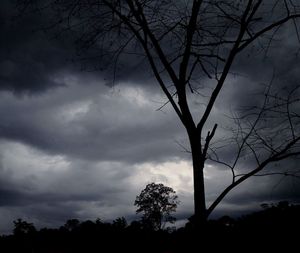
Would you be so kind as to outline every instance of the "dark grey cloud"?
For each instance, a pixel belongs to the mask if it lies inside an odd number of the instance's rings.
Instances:
[[[24,97],[20,99],[6,93],[2,94],[0,110],[3,120],[0,124],[0,135],[4,138],[22,142],[54,154],[62,154],[85,159],[136,162],[150,160],[158,161],[181,155],[178,146],[172,144],[177,140],[184,137],[181,127],[177,124],[177,120],[172,112],[164,113],[156,111],[157,105],[145,100],[154,95],[142,90],[137,90],[133,87],[122,85],[119,91],[115,92],[105,86],[98,83],[87,85],[80,85],[85,81],[80,79],[74,83],[65,84],[69,88],[61,88],[49,93],[35,97]]]
[[[121,81],[137,81],[142,85],[148,85],[153,76],[144,57],[131,54],[120,54],[117,66],[110,56],[102,57],[102,53],[95,47],[89,50],[83,50],[84,46],[78,42],[78,37],[82,35],[77,31],[66,31],[61,34],[61,28],[54,17],[56,17],[51,8],[48,8],[38,11],[34,9],[28,8],[28,12],[22,12],[16,3],[7,1],[1,5],[0,12],[1,16],[0,25],[1,33],[6,35],[0,40],[0,90],[8,90],[20,95],[25,93],[30,94],[42,93],[51,89],[66,85],[55,77],[62,72],[77,73],[82,71],[81,75],[86,75],[92,78],[97,78],[104,80],[106,85],[111,86]],[[109,54],[108,50],[105,54]]]
[[[66,67],[69,63],[71,48],[58,41],[52,40],[46,35],[36,29],[34,25],[41,24],[42,20],[42,16],[38,14],[21,19],[19,17],[13,1],[5,1],[1,6],[0,10],[1,16],[1,24],[0,28],[3,35],[0,44],[0,54],[1,58],[0,65],[0,89],[13,91],[18,94],[25,92],[30,93],[41,92],[64,84],[53,80],[53,76]]]

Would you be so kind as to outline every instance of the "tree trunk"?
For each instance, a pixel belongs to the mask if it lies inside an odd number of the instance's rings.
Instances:
[[[203,172],[205,159],[202,154],[201,149],[200,137],[195,133],[189,135],[193,164],[193,169],[194,191],[194,222],[196,227],[200,227],[204,225],[206,223],[207,219],[207,215],[205,195],[204,174]]]

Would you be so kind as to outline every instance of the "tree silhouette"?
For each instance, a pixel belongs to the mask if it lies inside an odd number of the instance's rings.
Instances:
[[[112,67],[114,80],[117,73],[117,64],[123,60],[122,56],[134,55],[136,61],[146,58],[156,80],[167,99],[160,109],[168,104],[172,106],[186,131],[190,145],[187,149],[191,154],[194,183],[194,203],[195,221],[198,225],[204,222],[216,207],[231,190],[249,178],[256,175],[270,175],[276,173],[268,170],[271,165],[299,154],[299,115],[296,110],[299,99],[297,87],[288,86],[285,92],[274,89],[270,83],[262,93],[262,103],[258,103],[244,114],[232,117],[237,127],[232,132],[232,138],[218,146],[215,141],[218,125],[209,121],[216,101],[220,95],[238,57],[246,57],[245,50],[250,54],[253,47],[261,51],[268,51],[279,29],[290,23],[298,35],[297,21],[300,16],[300,9],[297,1],[279,0],[264,1],[260,0],[225,1],[215,0],[206,1],[200,0],[187,1],[125,0],[88,0],[78,1],[64,0],[60,1],[48,0],[45,4],[38,1],[21,1],[20,8],[24,12],[32,2],[40,11],[52,9],[54,21],[51,27],[59,27],[58,33],[70,31],[77,36],[76,43],[81,53],[97,67],[101,69],[108,65]],[[217,163],[227,167],[232,172],[232,181],[216,199],[207,207],[205,198],[204,169],[208,161]],[[189,100],[200,95],[203,99],[197,113],[191,111]],[[233,158],[225,162],[220,155],[224,146],[228,149],[235,149]],[[241,158],[248,159],[251,163],[249,170],[237,172],[242,167],[240,163]],[[294,174],[289,171],[279,171],[285,175]],[[267,172],[259,174],[263,170]]]
[[[128,225],[126,220],[125,217],[118,217],[117,219],[113,220],[113,224],[112,224],[114,228],[119,229],[125,229]]]
[[[22,235],[16,233],[12,235],[0,235],[1,252],[59,252],[64,253],[75,252],[94,252],[96,248],[97,251],[122,252],[172,252],[176,253],[189,252],[194,252],[196,248],[209,248],[216,251],[229,250],[232,252],[240,252],[247,244],[247,249],[255,250],[260,249],[273,252],[280,248],[284,249],[288,252],[294,252],[298,245],[298,233],[294,232],[299,229],[300,221],[299,213],[300,209],[300,205],[293,205],[286,202],[281,202],[274,204],[263,204],[263,210],[248,214],[236,219],[224,216],[217,220],[211,220],[206,224],[207,228],[204,234],[194,233],[188,226],[168,231],[161,230],[157,231],[151,231],[144,229],[141,222],[133,221],[129,226],[123,227],[125,218],[117,218],[111,223],[104,223],[99,220],[94,221],[88,220],[84,221],[80,221],[75,230],[69,230],[65,229],[65,225],[58,228],[43,228],[32,233],[27,228],[33,226],[33,224],[20,219],[13,222],[19,227],[25,227],[25,230],[21,229]],[[78,223],[70,220],[65,223]],[[238,243],[232,244],[232,238]],[[117,222],[119,225],[115,226]]]
[[[16,236],[20,236],[29,235],[36,232],[36,229],[33,223],[30,223],[19,218],[20,219],[16,219],[18,220],[13,221],[14,225],[13,234]]]
[[[69,219],[68,221],[67,219],[65,226],[64,224],[64,228],[68,230],[68,231],[72,231],[76,230],[79,226],[80,225],[80,221],[77,219]]]
[[[143,224],[147,227],[151,228],[155,230],[161,230],[163,222],[169,222],[173,223],[176,219],[170,215],[171,213],[176,211],[177,205],[179,203],[177,194],[173,189],[162,184],[150,183],[141,192],[136,198],[134,205],[138,206],[137,213],[143,213],[142,220]]]

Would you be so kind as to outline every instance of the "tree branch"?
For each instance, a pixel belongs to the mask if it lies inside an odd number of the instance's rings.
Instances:
[[[217,85],[213,91],[207,106],[203,115],[197,126],[198,131],[201,132],[209,116],[215,102],[222,88],[230,69],[235,57],[238,52],[238,49],[247,27],[246,20],[247,16],[249,12],[253,1],[249,0],[248,4],[241,19],[241,21],[240,30],[237,38],[230,52],[224,67],[220,78],[217,84]]]
[[[207,215],[208,217],[215,208],[231,190],[237,186],[250,177],[256,174],[261,171],[268,165],[271,163],[285,159],[290,157],[299,155],[300,151],[298,152],[294,152],[288,153],[288,152],[300,139],[300,135],[299,137],[295,139],[290,142],[279,152],[271,156],[264,161],[260,163],[260,165],[253,170],[245,174],[244,174],[237,180],[228,186],[218,197],[211,205],[207,210]]]
[[[106,5],[119,16],[119,17],[129,28],[135,35],[143,47],[147,56],[149,62],[155,76],[163,91],[167,97],[178,116],[183,123],[182,113],[176,104],[172,96],[168,90],[164,82],[161,77],[157,68],[155,62],[146,42],[142,37],[139,32],[130,22],[127,17],[123,15],[120,11],[116,10],[112,4],[109,1],[103,0]],[[148,35],[147,32],[146,35]]]
[[[189,23],[186,30],[187,30],[186,35],[186,42],[185,49],[183,54],[183,58],[180,65],[179,74],[179,79],[183,85],[185,84],[187,68],[189,64],[190,55],[193,38],[196,29],[198,13],[199,13],[202,2],[202,0],[194,0],[192,8],[192,12]]]
[[[258,32],[256,33],[239,47],[237,50],[239,52],[243,50],[245,48],[255,40],[267,32],[271,30],[276,27],[278,27],[282,25],[288,21],[291,20],[293,20],[300,17],[300,14],[293,14],[295,15],[291,15],[284,18],[264,28]]]

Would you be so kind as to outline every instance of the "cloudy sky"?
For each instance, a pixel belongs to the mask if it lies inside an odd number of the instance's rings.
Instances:
[[[0,41],[0,216],[0,233],[11,233],[13,219],[21,218],[32,222],[38,227],[46,226],[53,227],[60,226],[69,218],[111,220],[123,215],[130,220],[136,218],[133,203],[137,194],[150,182],[161,182],[175,189],[181,201],[176,216],[182,222],[193,213],[192,176],[190,154],[184,151],[181,146],[188,146],[187,137],[175,114],[170,107],[166,106],[160,111],[156,111],[166,100],[150,73],[144,67],[137,71],[138,78],[131,73],[115,82],[113,86],[109,80],[110,76],[99,72],[84,71],[78,63],[72,61],[77,51],[68,39],[56,40],[47,34],[35,30],[41,16],[27,17],[21,20],[12,17],[16,14],[13,4],[6,0],[0,6],[0,29],[2,35]],[[240,58],[235,70],[242,74],[238,77],[229,75],[229,81],[214,109],[210,121],[224,125],[224,129],[220,128],[219,136],[225,133],[225,125],[230,124],[227,116],[230,110],[253,100],[258,83],[270,81],[274,68],[278,71],[278,79],[296,83],[299,79],[299,62],[296,55],[299,45],[289,31],[282,31],[281,40],[270,51],[267,60],[262,61],[260,56],[249,58]],[[275,202],[285,199],[296,202],[300,199],[300,183],[298,178],[262,177],[251,179],[232,192],[216,210],[215,215],[227,214],[231,215],[259,208],[262,202]],[[231,174],[227,169],[215,164],[209,163],[205,169],[207,199],[210,203],[231,180]],[[191,104],[192,110],[196,112],[201,104],[201,98],[193,98]],[[287,161],[284,166],[296,167],[297,161]]]

